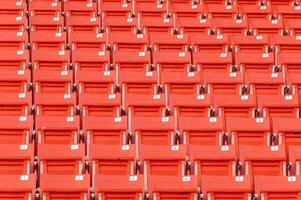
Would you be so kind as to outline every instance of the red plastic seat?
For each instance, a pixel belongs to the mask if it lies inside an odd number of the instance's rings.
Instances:
[[[242,117],[227,117],[226,120],[226,129],[228,133],[232,133],[234,141],[235,141],[237,150],[239,150],[239,146],[243,145],[248,146],[252,146],[256,147],[260,146],[265,146],[273,143],[272,136],[270,133],[270,122],[269,118],[262,118]]]
[[[301,120],[298,118],[288,118],[280,117],[277,117],[273,118],[273,131],[279,135],[280,139],[280,141],[286,146],[287,150],[289,147],[294,145],[299,146],[301,145],[301,138],[299,133],[301,132],[300,122]]]
[[[193,164],[194,174],[198,175],[199,179],[199,185],[202,185],[202,176],[206,175],[223,176],[231,176],[236,174],[236,154],[234,145],[224,146],[206,146],[190,145],[189,150],[190,161],[195,163]]]
[[[32,116],[5,116],[1,115],[0,120],[1,118],[0,124],[1,122],[0,134],[1,144],[28,144],[32,142],[32,138],[33,120]]]
[[[0,50],[1,57],[0,58],[0,63],[1,71],[12,70],[18,73],[18,70],[20,70],[19,73],[21,74],[26,72],[23,70],[27,69],[29,60],[29,52],[25,50],[18,53],[18,51],[16,50]]]
[[[256,176],[260,175],[271,176],[277,176],[286,175],[286,156],[285,147],[281,145],[277,146],[269,145],[263,146],[259,148],[255,145],[251,146],[252,145],[239,145],[239,160],[244,163],[241,169],[243,174],[247,175]]]
[[[70,52],[66,50],[67,51],[60,51],[42,50],[44,51],[38,50],[33,50],[32,53],[32,58],[33,68],[34,70],[57,71],[65,71],[69,70],[70,58]],[[65,74],[65,73],[66,72],[62,73]]]
[[[199,78],[198,74],[198,69],[194,69],[191,65],[191,56],[189,52],[162,52],[158,51],[160,52],[154,52],[153,55],[153,62],[156,67],[160,69],[160,82],[162,83],[175,82],[179,81],[183,83],[191,83],[195,82],[200,79]]]
[[[124,176],[95,176],[94,193],[95,191],[95,199],[99,200],[102,199],[123,199],[125,198],[129,200],[135,200],[142,199],[143,197],[145,181],[143,175],[139,175],[135,176],[130,176],[132,177]]]
[[[85,116],[83,120],[83,126],[88,143],[88,155],[91,151],[91,156],[102,156],[97,152],[101,152],[96,149],[111,149],[115,148],[115,150],[124,150],[125,152],[129,152],[130,148],[135,148],[129,144],[134,143],[133,139],[127,131],[127,117],[120,117],[118,121],[116,119],[118,118],[111,117]],[[131,151],[132,155],[135,155],[135,151]],[[106,152],[111,153],[108,151],[103,151]]]
[[[70,198],[77,200],[88,199],[88,198],[90,194],[89,190],[90,186],[90,179],[89,175],[77,175],[73,176],[55,175],[47,176],[49,175],[41,175],[40,178],[40,192],[41,196],[47,199],[55,199],[59,198],[63,199]]]
[[[60,1],[58,0],[29,0],[28,4],[29,8],[30,11],[34,10],[53,11],[51,10],[61,11],[62,9],[62,5]]]
[[[293,53],[286,52],[282,52],[278,54],[278,62],[280,66],[284,66],[285,70],[285,80],[287,84],[299,84],[301,83],[300,79],[301,65],[301,59],[298,54],[291,52]]]
[[[18,11],[26,11],[26,5],[27,5],[25,0],[12,1],[8,0],[3,0],[0,6],[0,9],[4,11],[10,12],[11,10],[11,12]]]
[[[152,152],[155,157],[159,155],[159,152],[163,152],[167,153],[171,155],[174,154],[178,154],[185,155],[186,151],[185,146],[176,138],[181,136],[175,132],[175,121],[174,117],[170,116],[167,118],[162,119],[158,117],[141,117],[131,116],[131,122],[130,127],[131,131],[135,133],[135,139],[138,143],[140,154],[151,156],[150,152]],[[147,124],[148,121],[152,121],[152,124]],[[140,157],[140,161],[144,159]]]
[[[202,191],[206,198],[219,199],[227,199],[229,198],[234,199],[232,198],[239,199],[248,199],[248,196],[251,195],[252,189],[251,177],[247,176],[203,176],[202,184]]]
[[[167,176],[153,175],[149,177],[148,182],[148,188],[150,195],[151,193],[152,198],[156,198],[159,200],[169,199],[173,199],[192,200],[197,198],[198,194],[197,195],[198,189],[197,180],[196,176],[183,176],[185,177],[177,176]],[[167,164],[166,168],[169,168]]]
[[[274,54],[272,53],[249,53],[245,52],[247,53],[237,53],[236,56],[235,60],[235,64],[242,67],[244,71],[244,79],[246,84],[279,84],[284,83],[283,76],[283,70],[281,66],[276,66],[275,63],[274,59]]]
[[[248,28],[248,24],[247,17],[245,14],[240,15],[236,14],[221,14],[214,17],[213,25],[215,29],[217,29],[220,34],[241,34],[245,31],[244,30]]]
[[[53,71],[49,72],[45,71],[45,72],[39,70],[35,73],[36,75],[34,80],[35,88],[35,103],[37,107],[37,115],[61,115],[65,116],[74,115],[73,110],[75,108],[76,100],[76,96],[73,92],[72,86],[73,86],[72,74],[70,73],[67,75],[62,77],[61,72],[57,72]]]
[[[301,50],[300,46],[301,44],[301,39],[297,39],[300,37],[294,35],[292,36],[281,36],[275,35],[273,38],[273,44],[276,48],[276,49],[280,54],[281,56],[281,53],[290,53],[294,54],[297,51]],[[280,60],[279,61],[280,63]]]
[[[299,178],[294,177],[282,176],[256,176],[254,177],[255,181],[255,193],[262,197],[260,198],[263,199],[285,199],[290,198],[288,199],[296,200],[300,198],[301,196],[301,183],[299,179]]]
[[[236,152],[235,147],[230,141],[231,136],[227,134],[223,133],[223,120],[219,117],[217,117],[215,122],[211,119],[207,117],[179,117],[179,125],[181,131],[182,129],[184,136],[184,141],[186,141],[190,160],[193,164],[193,173],[198,176],[199,185],[202,185],[202,176],[207,175],[228,176],[235,175],[236,156]]]
[[[128,108],[131,107],[133,115],[148,116],[161,116],[162,112],[163,112],[163,108],[166,104],[166,93],[159,92],[159,88],[157,84],[149,83],[144,83],[142,84],[138,82],[136,83],[130,83],[124,84],[122,85],[123,105],[124,108]]]
[[[85,154],[85,145],[83,144],[62,145],[58,144],[54,144],[48,145],[42,144],[38,146],[39,171],[40,175],[44,175],[50,177],[54,175],[59,175],[63,177],[72,177],[76,175],[80,175],[84,172],[85,168],[84,164],[85,162],[84,158]]]
[[[248,20],[249,28],[255,30],[255,33],[261,35],[267,34],[272,35],[270,34],[275,35],[279,34],[282,29],[284,28],[283,19],[278,15],[279,16],[274,16],[270,14],[269,14],[265,16],[259,16],[249,17]]]
[[[283,21],[285,30],[289,30],[291,32],[296,35],[300,35],[301,33],[301,26],[299,22],[299,16],[300,12],[298,6],[300,7],[300,2],[290,2],[292,3],[288,6],[284,6],[284,7],[288,8],[283,10],[279,11],[283,13],[280,14],[283,16]],[[276,13],[278,11],[277,9]]]
[[[138,24],[137,19],[138,21],[137,17],[133,17],[133,15],[130,11],[124,10],[122,11],[117,11],[119,12],[113,11],[104,11],[101,13],[102,21],[101,27],[104,29],[108,29],[108,32],[113,34],[120,33],[120,32],[129,34],[130,33],[135,34],[136,30],[137,32],[137,26]]]
[[[132,1],[127,1],[121,0],[117,1],[111,0],[97,0],[98,5],[99,9],[100,12],[105,11],[123,12],[126,11],[132,11],[132,6],[134,2]]]
[[[35,198],[35,194],[36,178],[34,174],[30,174],[32,175],[0,175],[0,198],[3,199],[31,199],[31,200]]]
[[[167,8],[167,3],[163,1],[147,0],[136,0],[135,3],[136,8],[135,9],[135,15],[137,11],[138,12],[143,11],[152,12],[166,12]]]
[[[110,54],[108,51],[90,50],[92,51],[86,50],[80,50],[76,51],[73,51],[72,55],[72,59],[74,64],[75,72],[75,82],[79,83],[80,82],[90,81],[92,82],[99,81],[108,82],[106,81],[114,82],[116,78],[116,74],[115,69],[112,68],[109,63],[110,63]]]
[[[240,13],[245,13],[250,17],[255,17],[259,15],[265,15],[271,13],[272,13],[272,7],[270,2],[268,0],[267,2],[263,1],[256,1],[242,0],[238,0],[238,9]]]
[[[8,30],[21,31],[23,32],[27,24],[27,20],[26,11],[27,10],[25,1],[17,1],[8,2],[10,1],[6,1],[1,3],[0,10],[0,31]]]
[[[166,12],[162,11],[151,11],[151,7],[147,7],[147,10],[144,10],[137,13],[139,22],[138,20],[138,26],[137,26],[139,30],[143,30],[143,33],[147,33],[150,35],[158,33],[164,33],[169,34],[167,33],[172,33],[172,28],[174,28],[173,20],[172,16],[168,16]]]
[[[26,50],[28,43],[28,37],[27,32],[25,32],[19,35],[15,32],[13,31],[8,31],[10,30],[6,31],[8,32],[0,31],[0,50],[12,50],[21,52]]]
[[[160,121],[153,119],[152,124],[147,127],[145,123],[144,126],[141,122],[146,121],[142,117],[133,119],[133,130],[138,132],[137,135],[139,143],[139,158],[143,163],[144,173],[146,173],[148,181],[147,187],[150,194],[155,195],[160,199],[164,199],[164,197],[171,198],[179,197],[182,199],[193,199],[193,195],[197,190],[197,177],[193,175],[187,175],[186,162],[185,163],[186,150],[184,145],[172,143],[172,134],[168,133],[173,130],[174,121],[170,119],[170,121],[165,125]]]
[[[184,14],[194,13],[194,14],[203,10],[203,8],[199,1],[193,0],[180,0],[182,1],[172,0],[174,1],[170,1],[169,4],[171,13],[186,13]]]
[[[223,132],[224,128],[224,122],[222,118],[223,117],[210,117],[206,116],[200,117],[193,116],[195,117],[187,116],[179,116],[179,130],[182,131],[187,144],[187,147],[190,151],[190,146],[199,146],[197,147],[204,146],[214,146],[223,145],[229,141],[223,140],[223,137],[227,138],[226,137]]]
[[[216,83],[242,83],[243,79],[242,72],[240,66],[236,66],[232,65],[232,54],[230,53],[203,53],[199,52],[193,54],[193,59],[194,65],[200,68],[201,77],[201,81],[205,84]]]
[[[238,11],[237,3],[235,1],[225,0],[227,1],[219,0],[202,0],[201,2],[204,7],[204,11],[208,13],[212,13],[216,15],[224,14],[224,15],[233,13],[237,13]]]
[[[257,85],[256,84],[255,89],[257,96],[257,103],[259,108],[266,108],[269,116],[274,117],[292,117],[296,116],[296,111],[299,106],[299,101],[298,96],[295,92],[296,88],[293,86],[274,85],[270,84],[271,85]]]
[[[199,111],[202,111],[206,112],[208,108],[212,105],[212,99],[210,93],[203,87],[197,83],[189,83],[174,82],[170,83],[166,83],[165,91],[168,91],[168,105],[172,110],[176,108],[179,116],[194,115],[201,115],[203,114]]]
[[[64,27],[64,18],[62,15],[61,10],[62,8],[61,3],[56,0],[40,1],[42,0],[30,0],[29,3],[29,12],[30,16],[29,25],[31,29],[31,45],[32,49],[39,49],[54,50],[58,51],[61,50],[65,50],[66,46],[66,34],[62,31],[62,27]]]
[[[135,145],[128,145],[124,146],[112,145],[108,146],[104,145],[105,146],[94,144],[89,153],[89,159],[91,160],[92,168],[91,166],[92,172],[92,184],[99,182],[97,178],[106,180],[110,177],[114,178],[115,177],[128,177],[129,180],[131,176],[136,176],[136,150]]]
[[[158,83],[158,76],[159,74],[157,66],[152,67],[151,62],[151,56],[149,51],[143,52],[145,51],[137,52],[124,52],[114,51],[113,54],[113,65],[114,63],[116,69],[118,69],[118,81],[120,84],[127,83]]]
[[[183,36],[175,35],[160,33],[162,34],[154,34],[150,36],[150,42],[154,51],[167,52],[175,51],[176,52],[187,52],[189,47],[190,42],[188,37],[185,35]]]
[[[236,52],[251,53],[266,53],[269,51],[269,47],[273,44],[271,44],[271,40],[269,36],[265,35],[247,36],[249,35],[234,35],[232,38],[232,43],[234,46]]]
[[[206,52],[204,53],[215,52],[220,53],[227,52],[231,44],[230,39],[228,35],[215,35],[197,34],[193,34],[191,37],[191,45],[193,46],[193,50],[196,52]]]
[[[300,170],[301,152],[301,148],[300,146],[290,145],[289,148],[288,156],[290,164],[291,170],[289,171],[289,175],[300,175],[301,171]]]
[[[80,140],[80,123],[79,119],[80,120],[78,116],[74,117],[62,117],[42,116],[37,116],[36,119],[35,128],[37,133],[36,138],[37,143],[41,146],[46,145],[50,146],[63,145],[70,147],[73,144],[78,144]]]
[[[121,94],[116,92],[116,86],[113,82],[105,81],[101,82],[97,80],[90,79],[89,81],[79,80],[79,90],[80,88],[79,97],[79,104],[83,110],[82,111],[84,116],[109,116],[113,117],[116,116],[120,116]]]
[[[66,25],[68,28],[68,33],[71,35],[76,32],[83,34],[86,32],[95,33],[95,35],[99,33],[100,33],[101,18],[97,15],[97,3],[91,0],[82,0],[78,1],[70,0],[64,0],[64,9],[66,16]]]
[[[27,70],[21,70],[17,71],[11,70],[6,70],[1,72],[0,81],[0,115],[26,115],[31,114],[31,110],[32,100],[31,93],[29,88],[30,78],[30,72]]]
[[[215,83],[210,85],[211,90],[213,95],[213,102],[214,106],[218,108],[222,108],[222,111],[225,116],[251,116],[252,108],[256,107],[256,97],[253,92],[254,92],[253,88],[249,86],[247,87],[242,85],[236,84]]]
[[[28,175],[32,173],[33,173],[34,148],[34,144],[18,144],[20,145],[14,144],[16,145],[8,144],[1,144],[1,149],[3,153],[0,155],[0,159],[1,167],[0,169],[1,175],[23,175],[27,174]]]
[[[114,32],[110,34],[110,43],[114,50],[115,51],[119,51],[119,52],[123,51],[130,52],[128,51],[140,52],[147,51],[148,49],[148,42],[149,44],[148,38],[148,34],[138,34],[138,35],[131,33],[126,33],[120,32],[114,33]]]
[[[126,132],[127,128],[127,121],[125,117],[121,117],[118,123],[114,118],[108,117],[85,117],[84,122],[84,128],[87,134],[88,146],[88,156],[92,165],[91,169],[92,173],[92,184],[95,188],[96,196],[99,199],[102,194],[102,198],[110,198],[110,194],[116,198],[123,195],[130,199],[133,199],[143,191],[143,176],[135,174],[137,170],[136,165],[136,149],[133,138]],[[122,184],[120,187],[116,188],[116,185]]]
[[[199,12],[185,12],[181,11],[176,13],[173,17],[175,18],[175,26],[181,35],[192,35],[201,33],[202,34],[207,34],[209,31],[213,26],[213,20],[211,14],[203,14],[199,13],[200,11],[201,10],[196,10]],[[186,22],[189,21],[189,23]]]

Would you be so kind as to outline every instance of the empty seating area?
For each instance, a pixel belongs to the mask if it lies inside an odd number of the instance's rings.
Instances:
[[[301,2],[296,0],[114,0],[0,0],[0,199],[55,200],[63,199],[82,200],[260,200],[301,200]]]

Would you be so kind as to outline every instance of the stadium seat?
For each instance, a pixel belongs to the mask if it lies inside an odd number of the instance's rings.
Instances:
[[[223,133],[224,127],[224,122],[222,118],[223,117],[211,117],[205,116],[201,117],[197,116],[181,116],[180,114],[179,119],[179,130],[184,133],[183,134],[187,145],[188,150],[190,146],[207,146],[209,145],[211,147],[215,146],[228,144],[229,141],[228,138],[232,138],[228,135]],[[193,122],[195,123],[190,123]]]
[[[257,85],[256,84],[255,89],[257,96],[257,103],[259,108],[266,108],[267,114],[271,117],[295,117],[296,115],[296,111],[299,107],[299,103],[298,96],[295,91],[297,89],[293,86],[275,85],[269,84],[271,85]]]
[[[285,79],[286,83],[290,85],[293,84],[300,84],[300,77],[299,79],[300,73],[301,59],[299,58],[299,54],[294,53],[284,52],[280,51],[282,52],[278,54],[278,62],[280,66],[284,66],[286,74],[285,72],[285,76],[286,75]]]
[[[78,144],[80,140],[81,135],[80,134],[80,120],[78,116],[74,117],[62,117],[42,116],[36,116],[36,122],[35,126],[36,134],[36,138],[35,138],[37,142],[40,146],[47,145],[54,145],[52,146],[59,145],[64,145],[69,147],[73,145],[74,144]]]
[[[203,11],[203,7],[202,7],[200,2],[198,1],[192,0],[183,0],[181,1],[172,1],[168,2],[170,7],[170,12],[173,13],[183,13],[188,14],[192,13],[194,14],[198,12]]]
[[[0,115],[12,115],[25,116],[31,113],[32,99],[32,95],[30,89],[30,74],[29,70],[2,70],[0,78],[0,103],[1,107],[0,108]]]
[[[153,1],[155,0],[144,1],[138,0],[136,5],[137,13],[138,26],[137,26],[139,31],[140,29],[143,33],[147,33],[150,35],[156,33],[172,33],[174,26],[174,21],[173,16],[168,13],[167,6],[167,4],[162,1]]]
[[[237,53],[235,59],[235,64],[242,67],[244,71],[244,80],[246,84],[279,84],[284,83],[283,76],[283,70],[281,66],[279,66],[275,65],[274,57],[274,53],[250,53],[247,52],[243,53]]]
[[[300,166],[301,156],[300,152],[301,148],[300,146],[290,145],[289,148],[288,157],[290,165],[290,170],[288,171],[289,175],[293,176],[300,175],[301,171],[300,170]]]
[[[175,27],[177,31],[180,35],[194,35],[199,33],[204,34],[208,34],[208,33],[211,29],[213,26],[213,20],[211,14],[201,14],[199,9],[197,12],[189,12],[189,13],[181,11],[177,12],[173,15],[173,17],[175,21]],[[186,22],[189,21],[189,23]]]
[[[290,53],[294,54],[297,51],[301,49],[300,47],[301,41],[298,36],[294,35],[288,36],[283,36],[275,35],[273,38],[273,44],[276,48],[276,49],[279,53],[279,57],[283,57],[280,55],[283,53]],[[277,61],[280,62],[280,61],[281,60]]]
[[[75,77],[75,81],[76,83],[85,82],[110,82],[114,83],[116,78],[116,72],[114,68],[110,66],[110,55],[109,51],[103,51],[91,50],[93,51],[77,50],[79,51],[74,51],[72,55],[72,60],[74,65]],[[98,77],[102,77],[101,79]]]
[[[61,11],[62,9],[62,5],[60,1],[58,0],[29,0],[28,4],[29,8],[29,10],[41,10],[46,12],[47,11],[54,11],[52,10]]]
[[[207,199],[225,199],[229,198],[242,199],[248,199],[248,196],[251,196],[252,190],[252,186],[251,177],[249,176],[203,176],[202,183],[203,183],[202,188],[202,192]]]
[[[148,50],[149,48],[148,44],[149,44],[148,34],[139,34],[125,33],[121,33],[117,32],[119,33],[111,33],[110,36],[109,41],[114,51],[124,51],[128,52],[130,51],[139,52],[143,52]]]
[[[113,64],[118,71],[118,82],[119,84],[130,83],[158,83],[159,79],[158,74],[159,76],[159,72],[157,66],[152,66],[151,63],[151,55],[149,51],[123,51],[114,51],[113,54]]]
[[[255,176],[261,175],[268,176],[279,176],[283,175],[283,176],[287,175],[286,168],[286,156],[285,147],[282,145],[277,146],[273,145],[269,145],[263,146],[259,148],[255,145],[245,145],[241,144],[239,147],[239,159],[242,165],[240,170],[242,174],[246,175]]]
[[[252,108],[256,107],[256,97],[253,92],[254,91],[253,87],[250,86],[246,86],[238,84],[212,83],[214,84],[210,84],[210,88],[212,92],[213,96],[213,103],[214,107],[222,109],[221,111],[226,117],[229,116],[251,116]]]
[[[187,52],[189,49],[190,42],[188,37],[185,34],[184,36],[162,33],[160,34],[152,34],[150,37],[150,44],[152,45],[153,51],[156,51],[163,52],[161,51],[168,52],[174,51],[179,52]]]
[[[301,145],[300,130],[300,119],[298,118],[290,118],[280,117],[277,117],[273,118],[272,127],[273,125],[273,131],[279,135],[281,143],[285,145],[287,150],[288,150],[289,147],[294,145],[299,146]]]
[[[31,174],[34,173],[34,168],[33,164],[34,158],[34,144],[1,144],[1,148],[0,163],[1,164],[0,171],[0,176],[7,175],[17,175],[21,176],[24,175],[26,176]]]
[[[216,83],[242,83],[243,79],[242,72],[240,66],[236,66],[232,65],[232,54],[228,52],[229,53],[207,53],[199,52],[193,54],[193,59],[194,65],[200,68],[201,78],[201,82],[205,84]]]
[[[202,175],[217,175],[219,176],[234,175],[236,168],[235,169],[236,163],[235,164],[236,156],[235,147],[231,141],[231,136],[226,133],[223,133],[223,121],[218,117],[214,123],[213,118],[209,122],[209,118],[203,117],[204,118],[188,117],[180,117],[180,130],[183,130],[184,140],[186,141],[190,160],[193,164],[193,173],[198,176],[198,181],[199,185],[202,185]]]
[[[123,199],[125,198],[129,200],[139,200],[143,199],[144,195],[145,181],[143,175],[129,176],[131,177],[125,176],[100,176],[96,175],[95,178],[94,193],[95,191],[95,199],[99,200],[104,199],[116,199],[120,198]]]
[[[252,36],[246,35],[234,35],[232,38],[232,45],[234,45],[235,51],[236,52],[256,53],[268,53],[270,50],[272,44],[271,43],[271,39],[269,36],[265,35],[254,35],[256,36],[250,35]]]
[[[47,199],[55,199],[60,198],[62,199],[71,198],[75,200],[86,200],[89,198],[90,194],[89,190],[90,186],[90,179],[89,175],[84,175],[67,176],[61,175],[50,175],[52,176],[45,175],[41,175],[40,180],[40,193],[42,198]]]
[[[5,199],[26,199],[31,200],[35,199],[35,189],[36,183],[35,176],[36,175],[33,174],[29,175],[0,175],[0,198]]]
[[[22,32],[26,30],[25,29],[27,25],[27,19],[26,12],[27,8],[26,1],[21,1],[15,2],[17,1],[5,1],[1,3],[0,10],[0,30],[3,31],[9,30],[10,31],[15,31],[15,33],[20,32],[17,34],[22,34]]]
[[[135,83],[131,83],[123,84],[122,87],[122,107],[126,109],[131,108],[133,116],[137,115],[140,116],[157,116],[162,117],[162,112],[164,112],[165,114],[166,109],[164,108],[166,105],[166,93],[161,93],[160,88],[157,84],[151,83],[144,83],[142,84],[138,82]]]
[[[119,12],[113,11],[102,11],[101,15],[102,23],[102,29],[107,29],[110,35],[112,33],[114,34],[122,32],[123,33],[130,33],[134,34],[136,33],[138,28],[137,27],[138,23],[137,21],[137,17],[134,17],[132,12],[130,11],[124,10]]]
[[[296,200],[300,198],[301,194],[301,189],[300,191],[301,184],[299,178],[300,177],[279,176],[255,176],[255,192],[261,200],[264,199],[280,199],[287,198]]]
[[[0,138],[1,144],[19,144],[17,145],[33,143],[32,142],[32,138],[33,122],[33,117],[29,115],[27,116],[6,116],[2,115],[0,116],[1,122],[0,127]]]
[[[220,0],[202,0],[201,3],[204,7],[204,11],[208,13],[212,13],[217,15],[221,15],[221,14],[225,15],[233,13],[237,13],[238,12],[237,3],[234,1],[228,0],[224,1]]]
[[[223,14],[219,14],[219,15],[214,17],[213,21],[213,25],[216,30],[217,28],[218,33],[221,34],[241,34],[245,31],[244,30],[248,28],[248,19],[246,15],[244,14],[230,14],[224,13]]]
[[[195,52],[202,52],[207,53],[212,52],[223,53],[228,51],[231,44],[230,39],[228,35],[215,35],[197,34],[193,34],[191,37],[191,44]]]
[[[270,122],[269,118],[266,117],[262,118],[254,118],[250,116],[248,117],[227,117],[226,120],[226,130],[228,133],[232,133],[235,139],[238,151],[238,149],[240,145],[256,146],[265,146],[270,144],[274,141],[271,141],[270,126]]]
[[[16,50],[10,50],[12,51],[6,50],[2,50],[0,51],[1,55],[0,60],[1,71],[8,70],[12,70],[18,73],[19,69],[21,74],[26,72],[24,70],[28,69],[29,56],[29,52],[25,50],[23,51],[19,51],[19,54],[17,48]],[[29,73],[28,71],[27,73]]]
[[[264,15],[263,16],[272,12],[272,7],[270,2],[268,1],[256,1],[242,0],[238,0],[238,8],[239,12],[244,13],[245,13],[249,16],[247,17],[255,17],[260,15]]]
[[[191,57],[189,52],[162,52],[158,51],[153,53],[153,62],[156,67],[160,70],[160,81],[161,83],[170,82],[170,80],[175,81],[179,80],[179,81],[183,82],[184,81],[188,83],[194,82],[199,79],[197,71],[199,70],[193,68],[191,64]]]
[[[168,94],[168,107],[172,110],[176,109],[175,113],[176,111],[178,116],[182,116],[207,115],[205,114],[204,114],[212,104],[212,98],[209,92],[205,86],[199,85],[197,81],[194,83],[183,83],[175,81],[170,83],[165,83],[165,90]]]
[[[276,35],[280,33],[282,29],[284,29],[283,19],[278,15],[267,14],[266,16],[258,16],[250,17],[248,18],[248,22],[249,28],[255,30],[255,33],[259,35],[263,35],[267,34]]]

